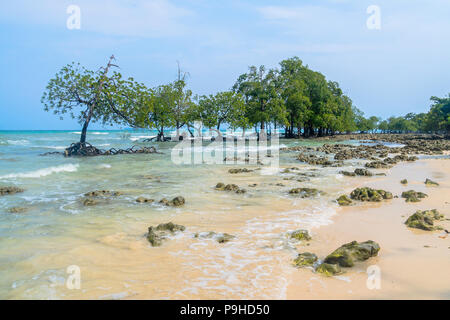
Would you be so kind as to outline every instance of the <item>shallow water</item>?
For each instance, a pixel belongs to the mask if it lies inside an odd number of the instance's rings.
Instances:
[[[47,131],[43,132],[0,132],[0,185],[13,185],[26,189],[24,193],[0,197],[0,298],[7,299],[29,298],[45,299],[204,298],[285,298],[288,274],[294,270],[290,261],[295,254],[294,245],[287,237],[288,232],[301,228],[310,230],[332,222],[331,217],[339,210],[333,200],[349,188],[349,183],[337,172],[344,168],[314,168],[296,161],[294,152],[280,153],[280,169],[274,171],[264,168],[253,172],[232,175],[227,172],[234,165],[176,165],[171,161],[170,152],[175,143],[140,143],[141,139],[155,134],[147,132],[96,131],[88,133],[88,141],[101,149],[154,145],[164,154],[103,156],[91,158],[65,158],[61,155],[39,156],[44,152],[61,151],[80,137],[77,131]],[[145,237],[148,226],[170,221],[185,225],[186,231],[178,234],[159,247],[151,247]],[[98,206],[84,207],[81,202],[84,193],[100,189],[122,191],[123,195],[103,200]],[[288,190],[294,187],[315,187],[327,193],[323,196],[312,199],[301,199],[289,195]],[[213,240],[193,238],[195,233],[204,231],[227,232],[237,237],[231,241],[221,245]],[[70,265],[79,266],[81,273],[81,288],[71,290],[65,285],[70,276],[66,271]],[[213,190],[217,182],[234,183],[246,189],[247,193],[243,195]],[[186,199],[186,205],[180,208],[170,208],[157,204],[162,197],[170,199],[179,195]],[[141,204],[134,201],[140,196],[156,199],[154,204]],[[291,140],[280,140],[280,146],[302,145],[307,143]],[[305,182],[284,179],[300,177],[298,173],[307,174],[310,180]],[[27,207],[28,211],[21,213],[9,213],[8,209],[13,207]],[[282,169],[294,166],[301,170],[282,174]],[[253,166],[239,165],[238,167],[257,168]]]

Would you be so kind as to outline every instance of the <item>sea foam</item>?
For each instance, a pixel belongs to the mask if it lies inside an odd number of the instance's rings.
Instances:
[[[21,178],[37,178],[47,176],[54,173],[67,172],[76,172],[78,169],[79,165],[77,164],[67,164],[63,165],[52,167],[37,170],[23,173],[15,173],[2,176],[0,176],[0,179]]]

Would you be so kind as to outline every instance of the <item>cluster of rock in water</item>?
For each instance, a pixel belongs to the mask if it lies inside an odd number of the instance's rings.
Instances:
[[[233,192],[239,194],[247,193],[246,192],[246,190],[242,188],[235,184],[226,184],[219,182],[215,187],[216,190],[222,191],[226,191]]]

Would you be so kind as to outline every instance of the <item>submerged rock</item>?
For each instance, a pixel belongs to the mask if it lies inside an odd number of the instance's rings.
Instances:
[[[154,199],[151,199],[143,197],[138,197],[136,200],[136,202],[141,203],[151,203],[155,201]]]
[[[228,173],[233,174],[244,173],[253,172],[253,170],[245,168],[238,168],[234,169],[229,169]]]
[[[314,188],[294,188],[289,191],[289,194],[298,194],[302,198],[312,197],[324,194],[324,192]]]
[[[229,184],[225,185],[224,183],[218,183],[215,188],[216,190],[223,191],[229,191],[234,192],[238,194],[246,193],[246,190],[244,189],[238,188],[240,187],[235,184]]]
[[[212,239],[216,240],[219,243],[225,243],[230,241],[236,237],[227,233],[221,233],[211,232],[213,231],[209,232],[197,233],[193,236],[196,238],[201,238]]]
[[[418,202],[422,201],[419,199],[422,199],[428,196],[427,194],[421,192],[417,192],[413,190],[409,190],[402,193],[401,197],[406,199],[405,202]]]
[[[383,161],[373,161],[365,164],[365,167],[370,168],[380,169],[381,168],[390,168],[391,166],[391,165]]]
[[[439,185],[438,183],[427,178],[424,183],[426,184],[424,185],[433,186],[439,186]]]
[[[302,267],[313,266],[314,264],[318,259],[318,258],[314,253],[304,252],[305,253],[300,253],[294,260],[294,265],[297,267]]]
[[[384,190],[376,190],[371,188],[365,187],[361,188],[358,188],[352,191],[350,195],[350,198],[356,200],[374,202],[379,202],[383,200],[384,199],[392,199],[393,197],[392,193]]]
[[[331,264],[336,264],[342,267],[352,267],[356,261],[363,261],[377,255],[380,249],[379,245],[375,241],[369,240],[364,242],[358,243],[357,241],[353,241],[349,243],[343,245],[334,251],[325,258],[324,263]]]
[[[184,197],[180,196],[178,196],[169,201],[165,198],[161,199],[159,202],[159,203],[164,205],[169,206],[177,207],[182,206],[185,204],[185,200]]]
[[[294,231],[290,234],[290,238],[293,239],[299,240],[300,241],[304,240],[308,241],[312,239],[308,231],[303,229],[299,229],[299,230]]]
[[[99,201],[94,199],[88,198],[87,198],[82,201],[82,202],[84,206],[93,206],[99,204]]]
[[[443,229],[438,226],[434,226],[434,221],[439,221],[444,219],[444,216],[435,209],[431,210],[417,211],[406,220],[405,223],[408,227],[413,228],[429,231],[438,230]]]
[[[340,206],[347,206],[351,204],[352,204],[352,200],[347,196],[346,195],[342,195],[336,200]]]
[[[315,271],[322,274],[326,276],[332,276],[337,275],[342,273],[342,271],[339,265],[335,264],[323,263],[317,267]]]
[[[10,195],[18,193],[21,193],[25,191],[26,190],[13,186],[8,186],[4,187],[0,187],[0,196],[6,195]]]
[[[104,196],[102,197],[109,196],[119,196],[123,194],[122,192],[118,191],[100,190],[95,190],[97,191],[92,191],[85,194],[85,196],[90,197],[99,197]]]
[[[354,172],[344,171],[340,171],[339,173],[345,176],[356,176],[356,173]]]
[[[170,235],[174,234],[179,231],[181,232],[185,230],[185,226],[175,224],[171,222],[163,224],[159,224],[157,227],[150,226],[148,229],[147,239],[151,244],[153,246],[159,246],[161,245],[163,240],[164,240]]]
[[[399,182],[402,184],[407,184],[408,182],[408,180],[406,179],[404,179]]]
[[[359,176],[373,176],[373,173],[366,169],[360,168],[358,168],[354,170],[354,173]]]
[[[7,210],[8,213],[23,213],[29,210],[28,209],[27,207],[12,207]]]

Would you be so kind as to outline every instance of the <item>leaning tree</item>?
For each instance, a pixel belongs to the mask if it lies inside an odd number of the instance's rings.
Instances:
[[[133,78],[123,79],[119,72],[110,70],[119,67],[112,62],[116,59],[112,55],[106,66],[94,71],[89,70],[83,67],[78,63],[72,63],[62,68],[48,84],[41,100],[45,107],[45,111],[52,111],[62,119],[64,115],[68,114],[82,125],[82,130],[79,142],[71,145],[66,151],[66,155],[99,155],[101,151],[86,142],[87,130],[90,123],[99,122],[105,125],[121,124],[135,127],[139,111],[142,106],[149,103],[147,89],[144,85],[136,82]]]

